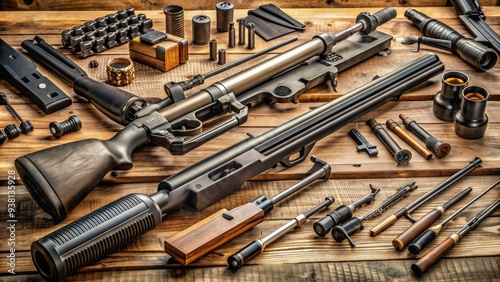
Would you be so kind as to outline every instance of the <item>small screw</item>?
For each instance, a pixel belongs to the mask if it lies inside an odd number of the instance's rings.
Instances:
[[[51,133],[54,137],[59,137],[67,133],[74,132],[75,132],[81,129],[82,125],[81,121],[77,116],[73,115],[66,120],[59,123],[59,122],[54,121],[49,124],[49,128]]]

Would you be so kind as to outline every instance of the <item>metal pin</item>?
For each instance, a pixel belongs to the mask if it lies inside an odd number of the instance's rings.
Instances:
[[[226,64],[226,50],[224,49],[219,49],[218,53],[219,59],[218,63],[219,65],[223,65]]]
[[[230,48],[234,48],[235,46],[235,33],[234,24],[235,23],[231,22],[229,24],[229,30],[228,37],[229,35],[228,46]]]
[[[254,49],[255,47],[255,27],[254,23],[249,23],[247,24],[248,30],[248,42],[247,49]]]
[[[238,18],[239,28],[239,40],[238,45],[245,45],[245,19],[243,18],[239,19]]]
[[[209,43],[210,51],[210,56],[209,60],[214,61],[218,60],[217,59],[217,40],[215,39],[211,39]]]

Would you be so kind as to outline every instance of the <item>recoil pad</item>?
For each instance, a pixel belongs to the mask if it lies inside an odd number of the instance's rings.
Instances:
[[[81,268],[98,260],[103,256],[117,250],[143,234],[153,229],[161,223],[162,213],[156,202],[150,197],[143,194],[130,194],[115,201],[69,224],[64,227],[37,240],[31,244],[31,253],[34,264],[41,276],[48,281],[59,281]]]

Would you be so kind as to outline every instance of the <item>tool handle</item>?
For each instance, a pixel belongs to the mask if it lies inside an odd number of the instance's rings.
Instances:
[[[378,223],[378,224],[371,228],[370,232],[370,236],[375,236],[392,225],[393,224],[398,220],[398,218],[395,214],[388,217],[382,221]]]
[[[413,224],[400,234],[394,239],[393,238],[392,244],[395,249],[400,251],[404,249],[409,243],[430,226],[442,215],[443,211],[441,208],[436,208],[425,215],[420,219]]]
[[[410,266],[413,272],[418,275],[422,274],[440,258],[447,252],[453,248],[456,244],[455,240],[451,238],[446,238],[446,239],[426,254],[414,263]]]
[[[225,243],[263,221],[264,211],[251,202],[235,208],[227,212],[225,208],[168,239],[164,242],[165,252],[181,263],[186,265],[206,254],[212,250]]]
[[[428,245],[437,237],[437,235],[433,230],[429,229],[422,233],[408,246],[408,250],[413,254],[417,255],[418,254]]]

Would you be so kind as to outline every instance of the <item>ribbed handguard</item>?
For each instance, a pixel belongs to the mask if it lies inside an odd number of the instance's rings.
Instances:
[[[379,26],[393,19],[397,16],[397,13],[395,9],[390,7],[383,9],[373,14],[373,15],[377,20],[378,26]]]
[[[79,269],[96,261],[105,255],[117,250],[141,235],[155,228],[162,221],[162,213],[156,202],[148,196],[143,194],[130,194],[111,203],[60,229],[55,231],[32,243],[31,248],[32,259],[38,271],[43,278],[49,281],[58,281],[75,272]]]

